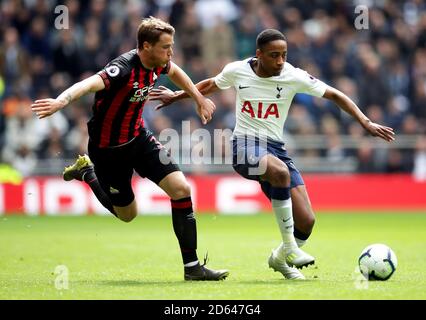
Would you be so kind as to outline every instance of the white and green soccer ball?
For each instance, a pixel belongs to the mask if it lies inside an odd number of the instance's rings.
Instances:
[[[359,257],[358,262],[359,268],[361,273],[366,279],[371,280],[388,280],[392,276],[396,269],[397,265],[397,258],[395,254],[391,248],[386,245],[382,244],[372,244],[364,249]]]

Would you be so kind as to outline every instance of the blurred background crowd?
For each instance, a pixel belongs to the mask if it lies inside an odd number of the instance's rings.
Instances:
[[[285,139],[299,169],[306,171],[337,172],[411,172],[419,179],[426,179],[426,0],[395,1],[377,0],[364,1],[312,0],[117,0],[62,1],[48,0],[1,0],[0,5],[0,162],[8,163],[24,176],[36,174],[56,174],[78,154],[85,153],[87,148],[87,122],[91,114],[93,95],[84,97],[48,119],[38,120],[30,111],[31,101],[40,98],[55,97],[72,84],[99,71],[112,59],[136,46],[136,30],[142,17],[155,16],[170,22],[176,29],[173,61],[182,67],[194,82],[217,75],[227,62],[254,56],[256,35],[265,28],[280,29],[288,39],[288,62],[307,71],[316,77],[341,90],[353,99],[371,120],[395,128],[398,140],[391,145],[366,136],[361,126],[326,100],[300,94],[295,97],[285,128]],[[191,100],[186,100],[159,111],[154,110],[156,103],[146,103],[144,114],[146,125],[158,136],[163,129],[172,128],[182,131],[182,121],[189,121],[192,131],[201,127]],[[224,90],[212,97],[217,106],[215,117],[205,128],[212,132],[216,129],[233,129],[235,122],[234,90]],[[65,4],[69,14],[69,29],[55,29],[55,8]],[[360,4],[368,7],[368,29],[356,29],[354,22],[361,12],[354,9]],[[165,76],[158,83],[175,89]],[[200,166],[197,170],[213,171],[215,166]],[[228,148],[227,142],[217,142],[224,148]],[[232,170],[230,166],[224,166],[219,170]],[[187,170],[195,170],[193,165]]]

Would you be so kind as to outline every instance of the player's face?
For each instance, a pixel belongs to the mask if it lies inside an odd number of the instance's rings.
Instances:
[[[174,43],[173,38],[173,36],[167,33],[162,33],[160,37],[158,42],[154,45],[150,47],[150,51],[152,60],[154,62],[155,66],[163,66],[168,63],[171,59],[173,55],[173,50],[172,48]]]
[[[275,40],[268,43],[261,49],[256,49],[256,55],[258,59],[260,67],[261,67],[263,72],[268,76],[278,76],[283,69],[286,61],[287,55],[287,42],[283,40]]]

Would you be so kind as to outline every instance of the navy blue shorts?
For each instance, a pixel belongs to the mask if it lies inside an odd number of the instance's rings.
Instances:
[[[249,137],[236,137],[232,140],[233,146],[233,167],[236,172],[247,179],[258,181],[261,185],[263,191],[268,198],[270,198],[272,188],[278,190],[281,188],[273,188],[269,182],[263,181],[260,180],[260,176],[264,174],[266,171],[259,167],[259,162],[262,157],[268,154],[275,156],[287,165],[291,177],[290,188],[293,188],[299,185],[304,185],[303,179],[300,173],[296,167],[293,161],[288,155],[283,143],[271,140],[265,141]]]

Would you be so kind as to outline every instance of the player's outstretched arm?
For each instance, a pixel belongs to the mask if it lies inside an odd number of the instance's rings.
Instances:
[[[214,103],[210,99],[206,99],[200,92],[186,73],[179,67],[175,64],[171,62],[170,69],[168,75],[172,82],[182,89],[190,96],[194,99],[197,105],[197,113],[201,119],[202,123],[205,124],[211,120],[214,111],[216,107]]]
[[[104,89],[105,87],[104,83],[102,79],[99,75],[94,75],[75,84],[67,89],[59,95],[56,99],[49,98],[37,100],[30,106],[32,110],[40,120],[51,115],[57,111],[63,108],[71,102],[90,92],[96,92]]]
[[[349,97],[342,92],[332,87],[328,87],[324,93],[323,97],[332,101],[337,104],[340,108],[349,114],[357,120],[363,127],[367,131],[373,136],[379,137],[389,142],[394,141],[395,134],[392,128],[388,127],[372,122],[358,107]]]
[[[159,86],[158,89],[154,89],[150,92],[149,96],[150,100],[162,102],[154,108],[157,110],[170,105],[171,104],[182,99],[188,98],[190,97],[186,92],[182,90],[178,91],[173,91],[163,86]],[[201,81],[195,85],[198,90],[202,95],[206,96],[220,89],[215,84],[214,78],[210,78]]]

